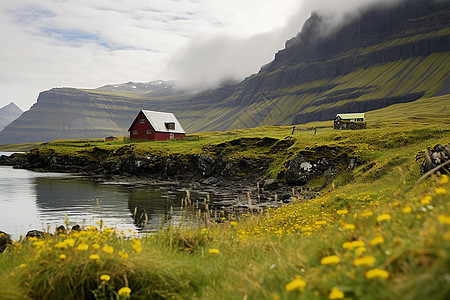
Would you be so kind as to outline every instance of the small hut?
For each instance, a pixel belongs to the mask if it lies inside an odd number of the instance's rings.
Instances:
[[[114,136],[110,136],[105,138],[105,142],[113,141],[117,141],[118,139],[118,138]]]
[[[345,114],[337,114],[334,120],[334,129],[343,129],[352,130],[365,129],[366,127],[365,117],[365,113],[349,113]]]

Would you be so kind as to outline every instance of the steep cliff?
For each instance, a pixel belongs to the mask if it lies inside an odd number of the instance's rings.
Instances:
[[[331,120],[338,113],[371,111],[397,103],[411,102],[421,99],[450,94],[450,80],[448,75],[450,68],[450,1],[418,0],[405,0],[395,5],[370,7],[356,15],[346,17],[346,23],[334,28],[327,27],[328,20],[318,12],[311,15],[297,36],[286,42],[285,49],[278,52],[272,62],[262,67],[260,71],[237,84],[229,84],[217,89],[193,95],[177,89],[170,83],[139,84],[133,83],[106,86],[96,90],[54,89],[41,93],[35,105],[0,133],[0,142],[4,144],[37,141],[45,141],[61,138],[85,138],[104,137],[108,135],[127,135],[127,129],[140,109],[167,111],[173,112],[180,120],[184,129],[190,132],[246,128],[264,125],[288,125],[320,120]]]
[[[326,34],[320,31],[325,27],[326,19],[317,13],[313,13],[297,36],[286,43],[286,48],[277,53],[273,62],[261,68],[260,72],[248,78],[238,85],[228,98],[213,107],[227,107],[231,113],[226,116],[224,122],[211,122],[198,126],[197,130],[224,129],[273,124],[296,124],[319,120],[331,120],[336,113],[355,112],[362,112],[388,106],[395,103],[411,102],[420,98],[449,94],[450,86],[448,71],[450,67],[450,1],[406,0],[395,6],[372,7],[348,20],[346,24]]]

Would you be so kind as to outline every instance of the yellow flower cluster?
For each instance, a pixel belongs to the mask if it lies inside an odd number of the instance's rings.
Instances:
[[[285,285],[285,289],[288,291],[292,291],[298,289],[303,291],[307,283],[299,276],[296,276],[293,280]]]

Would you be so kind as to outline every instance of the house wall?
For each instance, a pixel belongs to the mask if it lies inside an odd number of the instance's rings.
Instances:
[[[130,139],[136,139],[151,140],[155,140],[155,131],[154,129],[146,118],[144,114],[141,112],[136,119],[136,121],[131,128],[130,133]],[[147,134],[146,131],[150,129],[151,131],[152,129],[152,134]],[[133,134],[133,130],[138,130],[138,134]],[[140,119],[144,119],[144,123],[142,124],[140,123]]]
[[[170,140],[170,133],[162,132],[157,132],[154,140],[157,141],[163,141]],[[185,135],[185,134],[178,133],[174,133],[173,135],[173,139],[178,140],[183,140]]]

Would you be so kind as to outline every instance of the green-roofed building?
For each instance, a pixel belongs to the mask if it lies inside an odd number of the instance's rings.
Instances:
[[[344,114],[337,114],[334,120],[334,129],[362,129],[366,128],[365,117],[365,113],[348,113]]]

